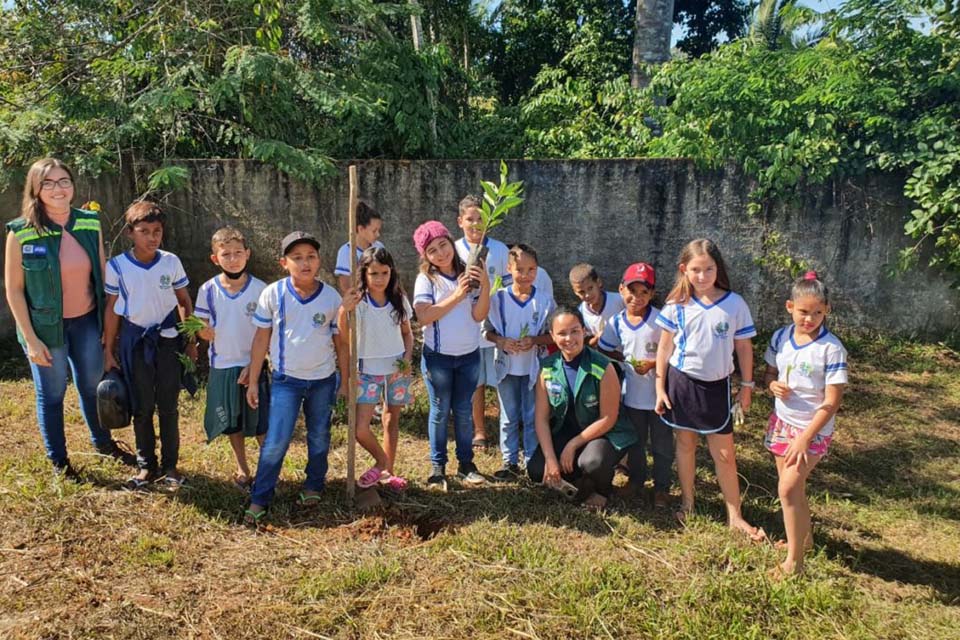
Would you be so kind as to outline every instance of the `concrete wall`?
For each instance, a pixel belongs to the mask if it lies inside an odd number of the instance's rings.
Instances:
[[[557,161],[510,161],[511,178],[525,180],[526,200],[493,235],[507,242],[522,241],[535,247],[554,280],[558,300],[573,300],[565,274],[574,263],[585,261],[594,264],[611,289],[628,262],[646,260],[658,268],[660,292],[666,293],[673,281],[677,254],[687,240],[705,236],[715,239],[723,251],[734,286],[749,302],[759,326],[770,328],[788,320],[782,306],[790,284],[787,277],[770,266],[772,252],[782,250],[812,262],[832,288],[835,326],[942,337],[957,327],[960,297],[942,278],[922,268],[893,281],[885,274],[906,242],[902,229],[910,204],[902,196],[902,179],[883,174],[806,189],[799,201],[782,203],[759,217],[745,214],[751,182],[735,169],[703,171],[684,160],[623,160]],[[184,161],[191,172],[190,187],[171,196],[166,205],[171,220],[165,247],[181,256],[194,287],[216,272],[208,260],[210,235],[226,223],[240,228],[253,243],[253,272],[267,281],[280,275],[276,260],[279,240],[293,228],[311,231],[321,239],[325,275],[329,280],[336,250],[346,239],[347,171],[320,190],[295,181],[269,166],[251,160]],[[418,263],[410,235],[421,221],[440,218],[456,235],[456,205],[463,194],[479,191],[479,180],[498,177],[497,161],[368,161],[360,164],[361,195],[373,201],[385,218],[382,240],[395,256],[410,292]],[[137,177],[131,169],[118,178],[107,176],[78,185],[78,202],[93,197],[103,202],[106,221],[113,222],[138,192]],[[0,193],[0,208],[16,216],[18,192]],[[763,241],[778,231],[784,244],[776,250]],[[12,325],[7,314],[2,320],[7,332]],[[139,167],[140,183],[150,167]],[[126,246],[121,238],[115,239],[117,251]]]

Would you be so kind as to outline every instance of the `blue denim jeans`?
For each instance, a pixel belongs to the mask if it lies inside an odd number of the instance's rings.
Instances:
[[[525,465],[529,461],[538,446],[534,422],[535,408],[535,389],[529,386],[529,375],[508,375],[497,385],[500,404],[500,447],[504,464],[516,465],[518,461],[520,442],[520,423],[523,423],[522,441]]]
[[[324,489],[327,470],[332,409],[336,398],[337,386],[337,374],[318,380],[305,380],[274,373],[271,384],[269,425],[261,451],[251,495],[251,503],[266,508],[273,498],[285,455],[292,438],[297,417],[302,405],[306,426],[307,452],[306,479],[303,485],[304,490],[320,492]]]
[[[63,320],[64,336],[64,345],[53,349],[48,346],[52,359],[52,366],[44,367],[31,362],[30,367],[35,388],[37,417],[41,434],[48,459],[56,466],[64,466],[68,461],[65,438],[63,403],[67,385],[68,367],[78,391],[81,412],[89,430],[92,443],[99,450],[111,449],[112,438],[108,430],[102,429],[99,422],[96,405],[96,388],[103,374],[103,350],[96,312],[92,311],[84,316]]]
[[[431,464],[444,466],[447,462],[447,422],[452,409],[454,420],[454,431],[456,447],[456,457],[461,464],[473,462],[472,438],[473,434],[472,407],[472,397],[477,385],[480,364],[479,349],[465,355],[453,356],[443,354],[424,348],[421,363],[421,369],[430,399],[428,430],[431,453]]]

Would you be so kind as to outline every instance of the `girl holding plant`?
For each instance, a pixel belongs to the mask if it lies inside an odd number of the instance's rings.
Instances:
[[[356,415],[357,419],[357,441],[374,459],[374,464],[360,476],[357,483],[360,488],[369,488],[379,483],[395,491],[403,491],[407,486],[407,481],[394,473],[399,431],[400,414],[404,405],[410,404],[411,366],[413,338],[410,322],[413,312],[402,286],[392,256],[383,247],[370,247],[362,253],[359,263],[360,282],[359,286],[360,300],[356,308],[358,363],[359,368]],[[386,408],[381,417],[384,432],[382,448],[370,426],[376,406],[385,392]],[[341,308],[337,324],[341,329],[347,325],[347,311]]]

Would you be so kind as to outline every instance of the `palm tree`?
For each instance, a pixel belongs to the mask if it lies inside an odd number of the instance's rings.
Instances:
[[[761,44],[771,50],[798,48],[814,45],[825,36],[821,13],[809,7],[799,6],[797,0],[761,0],[754,13],[750,26],[748,37],[757,44]]]

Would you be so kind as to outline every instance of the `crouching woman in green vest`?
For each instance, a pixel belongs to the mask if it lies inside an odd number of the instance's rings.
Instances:
[[[585,345],[585,328],[582,316],[575,307],[560,306],[550,315],[547,322],[551,335],[559,351],[544,360],[536,389],[535,431],[540,445],[527,466],[529,476],[533,481],[559,488],[563,481],[574,484],[587,507],[597,509],[605,506],[611,492],[616,465],[627,449],[636,444],[636,434],[626,419],[619,416],[621,383],[609,359]]]
[[[68,366],[78,390],[81,410],[94,446],[100,453],[118,458],[129,464],[135,461],[131,453],[120,450],[108,431],[100,427],[96,406],[96,388],[103,373],[102,324],[105,297],[102,279],[104,256],[98,213],[73,208],[74,189],[73,176],[69,168],[57,159],[47,158],[35,162],[28,171],[21,207],[21,216],[7,224],[4,277],[7,301],[17,326],[17,336],[28,358],[35,388],[38,421],[47,456],[59,476],[72,480],[77,477],[69,462],[65,443],[63,402],[67,384]]]

